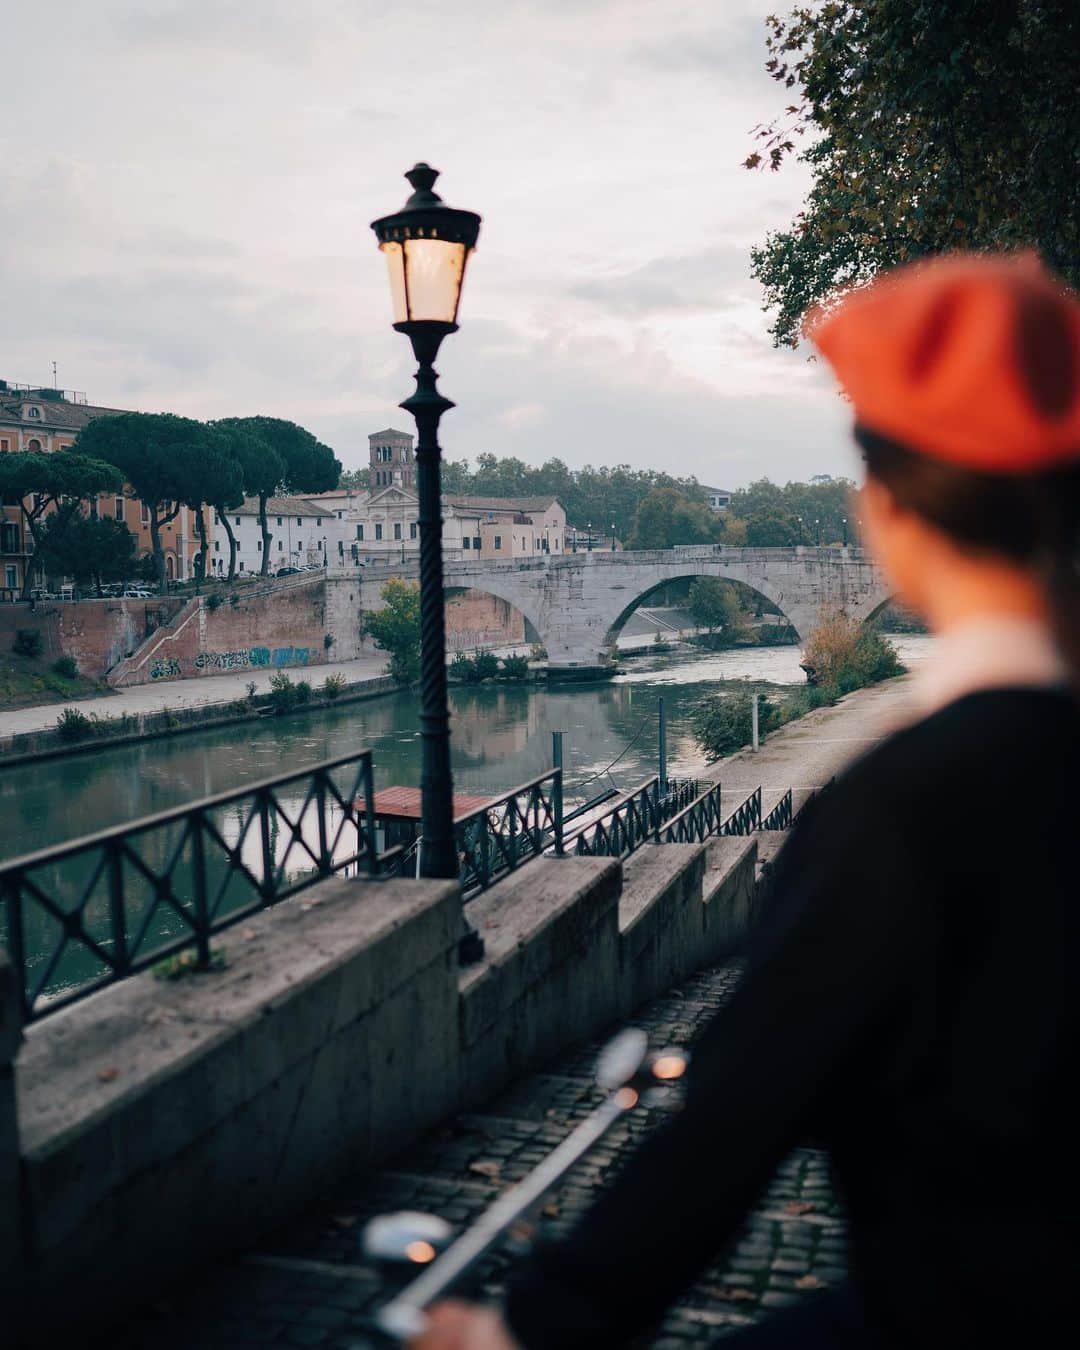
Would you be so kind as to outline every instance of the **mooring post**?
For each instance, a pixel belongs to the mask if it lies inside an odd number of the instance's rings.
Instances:
[[[754,691],[751,696],[752,702],[752,749],[756,752],[759,748],[759,717],[758,692]]]
[[[659,761],[658,771],[660,792],[662,796],[666,796],[668,789],[667,766],[667,728],[665,702],[661,696],[658,700],[658,739]]]
[[[557,769],[563,769],[563,732],[559,730],[552,731],[552,741],[553,767]]]

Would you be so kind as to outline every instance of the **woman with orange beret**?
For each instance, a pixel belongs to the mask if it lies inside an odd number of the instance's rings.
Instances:
[[[1067,1333],[1080,1259],[1077,1181],[1077,914],[1080,907],[1080,703],[1073,691],[1080,663],[1077,545],[1080,534],[1080,302],[1030,256],[943,258],[892,273],[813,316],[808,331],[849,396],[867,472],[860,508],[866,538],[904,604],[923,614],[939,639],[937,654],[914,681],[919,719],[854,764],[804,812],[778,860],[767,917],[752,940],[741,986],[695,1047],[685,1109],[649,1140],[567,1240],[538,1251],[512,1284],[504,1311],[445,1304],[416,1344],[422,1350],[609,1350],[638,1338],[732,1237],[781,1158],[808,1134],[826,1146],[851,1223],[851,1281],[722,1341],[740,1347],[1043,1345]]]

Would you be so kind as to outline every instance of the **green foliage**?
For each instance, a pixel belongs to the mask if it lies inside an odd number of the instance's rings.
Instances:
[[[849,543],[857,543],[857,526],[850,509],[850,495],[854,486],[849,480],[841,478],[817,484],[790,481],[783,488],[764,478],[733,492],[728,510],[729,521],[737,519],[746,525],[745,543],[757,547],[790,546],[796,544],[816,545],[820,541],[822,545],[842,544],[846,536]]]
[[[530,648],[529,660],[537,662],[548,660],[548,653],[546,648],[540,643],[535,643]]]
[[[80,502],[65,502],[41,527],[36,559],[50,575],[71,576],[77,585],[94,585],[99,593],[103,584],[125,580],[134,569],[137,549],[135,537],[123,522],[110,517],[95,517],[84,515]]]
[[[839,697],[856,689],[904,673],[895,649],[881,633],[871,626],[863,624],[838,611],[827,614],[809,636],[804,648],[802,665],[811,684],[826,691],[833,697]]]
[[[76,708],[64,708],[57,719],[57,733],[62,741],[71,742],[87,738],[96,734],[97,728],[94,721]]]
[[[336,700],[345,690],[347,683],[345,676],[338,674],[332,674],[326,677],[323,686],[323,694],[330,701]]]
[[[325,633],[323,640],[324,649],[328,651],[334,646],[336,640],[334,635],[330,633]]]
[[[450,666],[450,675],[466,684],[478,684],[499,674],[499,659],[491,652],[476,650],[471,659],[462,652],[457,652]]]
[[[502,675],[511,680],[524,680],[529,674],[529,658],[523,655],[513,654],[502,659]]]
[[[723,532],[722,522],[703,500],[695,500],[673,487],[654,488],[638,505],[626,547],[633,549],[658,549],[681,545],[715,542]]]
[[[763,646],[792,645],[798,643],[798,636],[793,626],[786,622],[777,624],[771,623],[759,625],[753,631],[757,644]]]
[[[712,695],[697,705],[692,714],[692,727],[694,735],[708,762],[712,762],[735,752],[752,741],[752,691],[740,691]],[[765,695],[760,695],[758,700],[759,718],[759,740],[778,724],[778,711],[774,703]]]
[[[192,947],[157,962],[152,968],[153,977],[162,980],[175,981],[185,977],[217,971],[227,968],[227,956],[224,948],[209,947],[209,963],[206,967],[198,965],[198,952]]]
[[[68,655],[63,655],[53,662],[52,669],[54,673],[64,678],[71,679],[77,678],[79,673],[77,664],[74,658]]]
[[[207,597],[206,606],[210,612],[216,611],[224,602],[224,598],[220,592],[214,591]]]
[[[295,696],[297,705],[302,706],[308,704],[311,700],[313,692],[311,684],[305,680],[301,680],[295,683]]]
[[[352,470],[345,470],[341,473],[337,487],[345,489],[363,491],[369,487],[370,470],[368,466],[363,466]],[[450,490],[443,482],[444,490]]]
[[[269,698],[271,706],[276,714],[283,714],[292,711],[301,701],[297,686],[284,671],[280,671],[271,676]],[[310,686],[308,686],[308,697],[310,697]]]
[[[34,629],[17,629],[13,643],[13,651],[17,654],[30,658],[36,658],[41,655],[43,648],[43,639],[41,633]]]
[[[778,168],[793,153],[809,166],[814,179],[806,202],[789,230],[772,233],[753,253],[753,273],[764,285],[766,306],[777,311],[772,331],[777,344],[797,345],[801,318],[812,305],[825,301],[841,286],[864,282],[883,268],[921,257],[956,250],[1035,248],[1074,286],[1080,285],[1080,213],[1077,209],[1076,167],[1080,153],[1080,120],[1076,116],[1076,78],[1080,12],[1070,0],[953,0],[947,5],[879,0],[833,0],[821,5],[798,5],[787,17],[770,18],[766,69],[784,90],[786,114],[757,132],[763,145],[745,161],[748,168]]]
[[[413,683],[420,675],[420,592],[418,584],[405,581],[399,578],[390,578],[381,590],[384,608],[364,614],[361,631],[372,638],[377,648],[390,653],[390,673],[400,683]]]
[[[727,646],[750,639],[751,634],[744,615],[737,589],[731,582],[716,578],[696,578],[689,588],[687,604],[696,626],[708,628],[710,635],[719,629],[723,640],[722,645]]]

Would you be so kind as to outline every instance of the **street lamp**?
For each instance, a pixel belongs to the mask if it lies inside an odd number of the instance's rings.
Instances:
[[[821,547],[821,527],[820,518],[815,518],[816,534],[816,539],[817,547]]]
[[[590,519],[587,523],[588,534],[587,543],[587,551],[591,553],[593,547],[592,528],[592,523]]]
[[[433,190],[439,172],[420,162],[404,175],[414,190],[401,210],[371,223],[388,266],[395,330],[409,336],[418,364],[415,393],[398,406],[414,416],[418,432],[415,453],[420,549],[421,660],[421,821],[420,874],[426,877],[457,878],[459,867],[453,823],[453,793],[446,674],[442,547],[439,420],[454,404],[437,392],[437,373],[432,366],[444,337],[457,330],[457,316],[466,263],[477,241],[481,219],[476,213],[449,208]]]
[[[611,525],[612,539],[612,552],[614,553],[616,549],[616,527],[613,521]]]
[[[846,516],[842,517],[843,539],[843,547],[847,549],[848,543],[848,521]]]

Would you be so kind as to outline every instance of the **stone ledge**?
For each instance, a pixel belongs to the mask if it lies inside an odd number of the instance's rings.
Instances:
[[[646,1001],[701,964],[703,923],[701,900],[705,859],[704,848],[697,844],[645,844],[625,863],[623,893],[619,907],[620,941],[624,1008],[627,1012]]]

